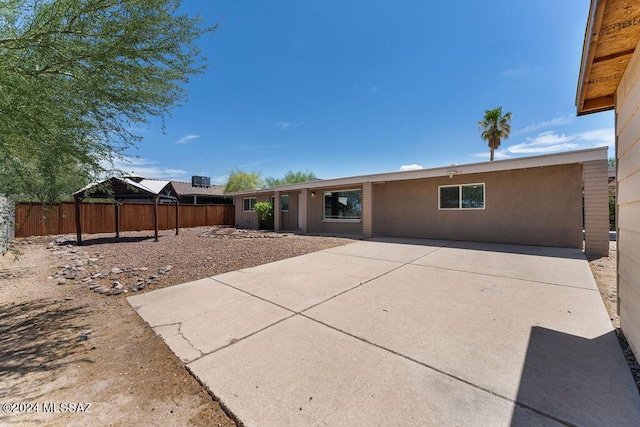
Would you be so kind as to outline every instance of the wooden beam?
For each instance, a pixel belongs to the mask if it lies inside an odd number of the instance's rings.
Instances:
[[[608,95],[595,98],[587,99],[584,100],[583,108],[578,113],[578,115],[583,115],[598,112],[610,110],[614,108],[615,104],[615,100],[614,95]]]
[[[180,199],[176,198],[175,207],[175,216],[176,230],[175,234],[178,235],[179,233],[179,200]]]
[[[82,245],[81,228],[81,224],[80,205],[81,197],[77,194],[75,197],[74,195],[75,207],[76,231],[77,235],[77,245]]]
[[[158,196],[155,196],[153,200],[154,200],[154,227],[155,237],[154,241],[157,242],[159,241],[158,224]]]
[[[614,53],[596,58],[593,59],[593,64],[598,63],[600,62],[618,58],[624,56],[632,56],[635,51],[635,47],[634,49],[631,49],[619,52]]]
[[[118,203],[116,200],[114,204],[115,214],[115,227],[116,239],[119,239],[120,235],[119,234],[120,229],[119,228],[119,208]]]

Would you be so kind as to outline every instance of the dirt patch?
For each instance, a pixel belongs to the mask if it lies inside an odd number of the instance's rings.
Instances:
[[[8,413],[0,411],[0,424],[33,425],[166,425],[227,426],[234,424],[207,392],[188,372],[182,363],[138,316],[124,299],[130,292],[109,296],[91,291],[87,279],[98,273],[110,272],[104,277],[95,279],[103,286],[111,286],[114,281],[128,285],[142,275],[157,275],[142,292],[348,243],[349,239],[287,235],[270,238],[220,238],[213,229],[203,227],[181,230],[179,237],[163,231],[158,243],[149,232],[123,233],[119,243],[110,235],[90,235],[82,247],[71,246],[71,236],[60,236],[56,245],[44,238],[21,240],[17,248],[23,253],[17,260],[10,254],[0,257],[0,404],[14,404]],[[58,285],[60,270],[82,268],[77,276]]]
[[[608,257],[588,257],[590,267],[598,287],[604,303],[613,325],[616,329],[617,336],[639,391],[640,391],[640,365],[620,329],[620,321],[617,309],[617,247],[616,242],[610,242],[610,251]]]

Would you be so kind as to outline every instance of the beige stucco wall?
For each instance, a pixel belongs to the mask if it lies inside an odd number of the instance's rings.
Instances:
[[[377,219],[374,215],[374,229],[389,236],[414,237],[568,247],[582,248],[582,166],[578,164],[456,176],[405,181],[389,182],[374,186],[376,194],[383,194],[385,200],[374,202]],[[438,210],[438,185],[485,183],[485,210]]]
[[[243,211],[243,199],[247,198],[249,197],[235,197],[235,224],[237,227],[244,228],[257,229],[259,225],[257,215],[255,211]],[[256,197],[256,202],[271,202],[271,195],[264,194],[260,194],[255,196],[249,196],[252,197]]]
[[[281,192],[280,195],[289,195],[289,212],[281,212],[280,231],[298,231],[298,202],[299,192]],[[257,215],[255,211],[243,212],[243,199],[248,197],[235,197],[235,226],[245,228],[257,229],[259,225]],[[271,202],[271,198],[275,193],[266,193],[255,196],[257,202]]]
[[[617,89],[616,98],[616,132],[617,182],[618,272],[618,293],[621,328],[636,355],[640,358],[640,41]]]

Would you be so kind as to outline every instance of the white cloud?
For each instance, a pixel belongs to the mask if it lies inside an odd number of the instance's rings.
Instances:
[[[190,181],[190,176],[186,171],[179,169],[168,168],[161,165],[157,162],[151,161],[143,158],[135,157],[124,157],[126,158],[114,160],[113,167],[114,168],[128,174],[140,176],[146,178],[185,181]],[[107,164],[102,165],[109,170],[112,166]]]
[[[502,145],[500,149],[495,151],[495,159],[503,159],[528,155],[539,155],[594,148],[606,146],[609,148],[609,156],[615,151],[615,132],[613,128],[606,129],[599,129],[571,134],[560,134],[554,131],[548,131],[541,133],[534,137],[527,137],[524,142],[508,146],[505,146],[505,141],[502,141]],[[485,159],[489,159],[489,152],[488,147],[486,152],[476,153],[470,156]]]
[[[262,159],[251,162],[246,163],[239,165],[240,170],[249,169],[258,166],[265,163],[269,163],[274,161],[277,159],[272,158],[268,158],[266,159]]]
[[[276,145],[246,145],[238,146],[237,148],[243,151],[255,152],[258,153],[265,152],[271,150],[279,149],[284,147],[286,146],[282,144],[278,144]]]
[[[423,169],[423,166],[416,164],[410,164],[408,165],[403,165],[400,167],[400,171],[405,171],[418,170]]]
[[[509,153],[516,154],[538,154],[551,153],[579,149],[580,145],[575,142],[576,136],[572,135],[567,136],[566,134],[559,135],[553,131],[540,133],[536,138],[527,137],[525,142],[518,144],[512,145],[506,148]]]
[[[494,152],[494,159],[497,160],[511,158],[511,156],[504,150],[497,150],[495,151]],[[472,158],[473,157],[490,160],[490,152],[488,148],[486,152],[484,152],[472,154]]]
[[[223,175],[219,176],[211,177],[211,183],[214,185],[225,185],[227,181],[229,176],[227,175]]]
[[[200,135],[189,134],[181,138],[177,141],[176,140],[176,144],[185,144],[191,140],[196,139],[200,137]]]
[[[555,126],[560,126],[572,123],[576,117],[573,115],[564,115],[562,116],[555,117],[549,120],[544,121],[534,122],[527,126],[522,129],[515,131],[512,135],[514,136],[531,132],[537,131],[548,127]]]
[[[275,121],[274,123],[274,127],[275,127],[282,130],[287,130],[293,127],[295,127],[303,125],[303,122],[297,122],[299,123],[280,121]]]
[[[543,132],[534,138],[528,137],[525,142],[507,147],[506,149],[509,153],[518,154],[542,154],[607,146],[611,149],[614,147],[615,141],[614,129],[600,129],[578,133],[571,135],[559,134],[553,131]]]

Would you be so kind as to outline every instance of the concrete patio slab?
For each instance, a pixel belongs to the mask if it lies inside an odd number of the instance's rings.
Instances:
[[[195,281],[161,289],[148,293],[137,295],[127,298],[129,303],[148,324],[152,327],[179,323],[243,299],[251,298],[248,294],[223,285],[209,278]]]
[[[552,416],[581,425],[590,424],[599,425],[624,422],[624,418],[611,418],[611,414],[624,414],[628,406],[639,402],[633,381],[622,381],[627,366],[598,292],[584,289],[412,265],[407,265],[321,305],[304,312],[306,316],[394,352],[405,356],[496,394],[522,403]],[[527,364],[543,364],[535,375],[538,393],[522,393],[523,387],[529,388],[532,379],[522,375]],[[613,375],[593,375],[604,367]],[[553,348],[546,344],[546,339],[553,339]],[[603,405],[610,409],[603,417]]]
[[[366,241],[131,297],[127,300],[225,406],[245,425],[554,425],[640,425],[640,398],[583,255],[580,251],[457,242],[394,241]]]
[[[148,322],[157,334],[161,336],[176,355],[185,362],[189,362],[223,347],[254,333],[292,315],[292,312],[209,279],[192,282],[129,298],[130,303]],[[200,301],[205,301],[204,305],[200,304],[197,310],[190,312],[178,309],[186,303],[194,304],[196,294],[200,294]],[[208,311],[202,308],[208,306]]]
[[[542,282],[592,289],[597,289],[591,273],[585,263],[586,258],[581,250],[569,248],[556,248],[469,242],[452,242],[451,244],[414,262],[416,264],[446,269],[463,271]]]
[[[349,255],[375,259],[407,263],[422,257],[442,247],[452,243],[451,241],[437,240],[398,238],[385,238],[382,246],[379,241],[374,240],[368,241],[358,242],[358,244],[350,244],[324,250],[324,252]]]
[[[296,316],[282,322],[263,332],[188,365],[190,370],[217,395],[222,404],[232,409],[245,425],[302,426],[318,425],[345,426],[399,425],[508,425],[514,409],[511,403],[466,384],[458,383],[450,378],[402,357],[385,351],[300,316]],[[533,425],[555,425],[552,421],[520,407],[519,416]]]
[[[301,311],[392,270],[402,265],[401,263],[335,254],[322,251],[259,266],[215,276],[216,281],[232,286],[296,312]]]

